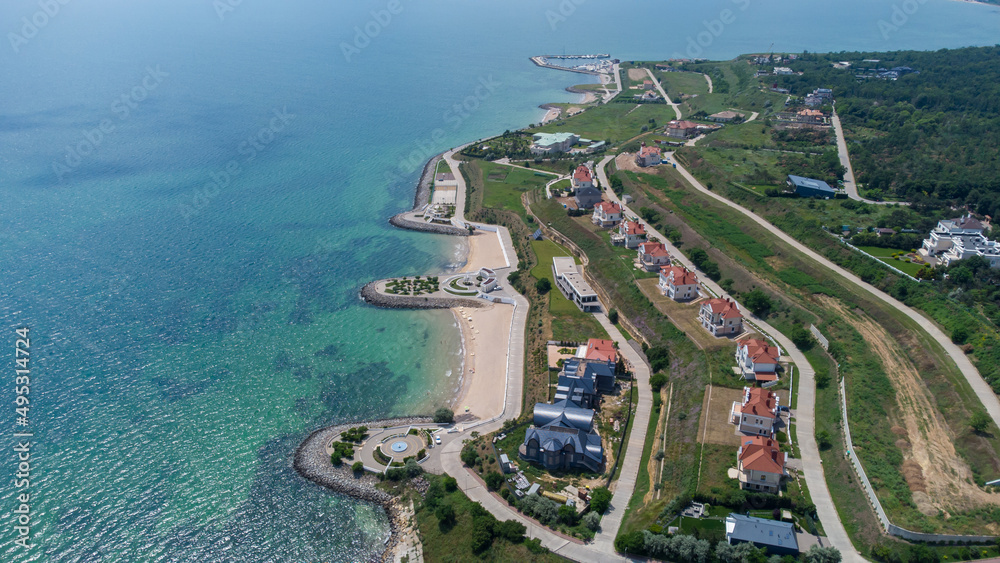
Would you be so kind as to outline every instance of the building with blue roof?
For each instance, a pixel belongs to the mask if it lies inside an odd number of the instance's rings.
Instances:
[[[536,403],[534,411],[534,425],[527,430],[524,442],[519,449],[519,456],[523,459],[543,465],[547,470],[572,469],[585,469],[596,472],[600,471],[604,462],[603,448],[600,435],[593,428],[594,411],[580,407],[577,403],[563,400],[552,404]]]
[[[827,199],[832,198],[836,195],[836,191],[828,184],[824,181],[789,174],[787,182],[800,197],[818,197]]]
[[[750,543],[759,548],[765,548],[770,555],[799,555],[799,549],[794,525],[790,523],[748,516],[732,513],[725,520],[726,539],[729,544]]]

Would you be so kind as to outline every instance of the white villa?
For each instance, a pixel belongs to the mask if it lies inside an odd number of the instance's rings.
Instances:
[[[530,148],[530,152],[534,155],[540,155],[563,152],[567,152],[580,140],[579,136],[572,133],[562,132],[557,133],[535,133],[533,136],[533,143]]]
[[[643,226],[639,222],[635,221],[625,220],[619,226],[618,233],[613,233],[611,237],[613,244],[625,246],[627,248],[637,248],[640,244],[646,240],[646,232]]]
[[[775,425],[778,420],[779,399],[776,394],[766,389],[745,387],[742,402],[737,401],[733,402],[731,411],[730,422],[737,425],[740,431],[747,434],[772,437]]]
[[[683,267],[677,266],[667,266],[660,269],[658,286],[665,295],[676,301],[683,301],[695,299],[699,296],[699,284],[697,275]]]
[[[616,203],[603,201],[595,205],[592,220],[595,224],[604,228],[611,228],[617,226],[622,220],[622,208]]]
[[[666,248],[662,243],[656,242],[645,242],[638,245],[637,259],[644,269],[651,272],[655,272],[665,265],[669,265],[671,261],[670,255]]]
[[[755,381],[766,382],[778,380],[776,372],[781,351],[775,346],[771,346],[765,339],[749,339],[738,344],[735,355],[737,366],[744,378],[749,381]]]
[[[715,336],[738,335],[742,330],[743,316],[735,302],[728,299],[715,298],[703,301],[699,315],[699,319],[703,327]]]
[[[552,267],[556,284],[561,292],[584,312],[595,312],[600,311],[600,304],[597,294],[585,279],[572,257],[554,257]]]
[[[980,221],[970,216],[964,216],[959,218],[939,221],[938,225],[930,233],[929,238],[925,239],[919,252],[923,257],[935,259],[937,263],[948,266],[955,262],[974,256],[980,256],[986,259],[992,268],[1000,267],[1000,243],[987,239],[983,234],[984,226]]]

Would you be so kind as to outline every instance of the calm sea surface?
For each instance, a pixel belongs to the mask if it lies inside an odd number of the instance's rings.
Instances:
[[[52,3],[47,14],[37,1],[8,0],[0,4],[0,101],[0,327],[6,380],[0,383],[0,423],[8,435],[0,461],[0,560],[16,562],[263,561],[356,561],[378,553],[388,525],[382,510],[325,492],[299,479],[290,468],[290,453],[311,428],[338,421],[430,411],[449,399],[457,383],[459,335],[448,313],[381,311],[361,304],[356,291],[371,278],[438,271],[463,259],[454,241],[392,229],[385,218],[409,206],[422,161],[450,146],[539,120],[538,103],[575,99],[561,89],[586,77],[535,68],[529,55],[607,52],[624,59],[694,56],[725,58],[749,51],[796,51],[930,49],[1000,43],[1000,9],[951,1],[809,0],[661,1],[364,1],[168,0]],[[14,406],[14,330],[30,327],[31,399],[28,426],[19,426]],[[31,550],[15,546],[15,494],[30,493]],[[33,432],[28,489],[14,488],[18,430]]]

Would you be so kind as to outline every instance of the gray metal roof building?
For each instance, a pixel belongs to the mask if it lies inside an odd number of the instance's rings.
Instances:
[[[793,175],[788,175],[788,182],[795,190],[797,194],[803,197],[814,197],[831,198],[835,196],[836,192],[831,186],[824,181]]]
[[[768,553],[775,555],[797,555],[799,551],[794,525],[789,523],[731,513],[725,520],[726,538],[728,542],[733,545],[740,543],[752,543],[757,547],[767,549]]]

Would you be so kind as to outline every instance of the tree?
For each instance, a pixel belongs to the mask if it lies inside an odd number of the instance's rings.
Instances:
[[[960,325],[953,330],[951,337],[952,341],[956,344],[964,344],[968,339],[969,335],[969,331],[967,327],[963,325]]]
[[[484,479],[487,485],[490,490],[498,490],[502,487],[504,483],[504,479],[502,475],[495,471],[491,471],[485,475]]]
[[[434,513],[439,522],[440,525],[446,528],[455,524],[456,520],[456,516],[454,508],[450,503],[442,503],[436,508]]]
[[[600,487],[593,490],[591,494],[590,507],[592,511],[602,514],[608,509],[612,496],[611,492],[606,487]]]
[[[816,433],[816,438],[818,446],[821,450],[829,450],[832,446],[832,440],[830,435],[826,430],[822,430]]]
[[[978,410],[973,413],[968,422],[969,425],[976,434],[984,434],[989,427],[991,420],[988,414],[982,410]]]
[[[659,372],[650,377],[650,384],[654,392],[659,392],[662,387],[667,383],[668,379],[667,375],[663,372]]]
[[[454,422],[454,412],[450,409],[442,407],[435,411],[433,418],[435,423],[443,423],[445,424]]]
[[[583,518],[583,522],[584,526],[590,530],[595,532],[599,529],[601,517],[598,513],[594,512],[588,512]]]
[[[579,517],[574,507],[566,505],[561,505],[558,510],[558,516],[559,520],[568,525],[573,526],[576,524]]]
[[[475,466],[478,459],[478,456],[474,447],[472,444],[467,444],[463,449],[460,455],[462,462],[466,465],[470,467]]]
[[[619,315],[617,310],[613,309],[611,309],[608,314],[608,319],[612,324],[616,324],[618,323]]]
[[[670,366],[670,356],[669,349],[665,346],[655,346],[648,349],[645,353],[650,363],[651,368],[654,373],[667,370]]]
[[[831,546],[827,547],[821,547],[817,545],[813,545],[803,556],[803,561],[806,563],[840,563],[841,559],[841,553],[835,548]]]
[[[448,492],[454,492],[457,488],[457,480],[449,475],[445,475],[441,481],[443,483],[444,489]]]
[[[755,289],[742,296],[744,305],[752,311],[756,316],[761,317],[765,316],[772,306],[772,303],[768,295],[759,289]]]
[[[812,335],[811,332],[800,325],[793,326],[793,328],[789,336],[796,346],[803,350],[810,350],[815,344],[815,340]]]
[[[485,517],[473,517],[473,526],[471,540],[471,547],[474,553],[482,553],[492,545],[494,537],[494,525],[495,519],[489,514],[489,518]]]
[[[495,526],[496,536],[503,538],[512,543],[520,543],[525,540],[526,527],[522,524],[514,520],[506,520]]]
[[[352,471],[356,474],[361,473],[364,471],[364,465],[362,461],[358,461],[353,463],[352,467]]]
[[[623,553],[640,554],[644,554],[645,540],[644,535],[642,531],[633,531],[623,534],[619,534],[615,540],[615,549],[619,552]]]
[[[550,291],[552,286],[550,281],[544,277],[536,281],[535,286],[536,290],[541,294],[544,294]]]

